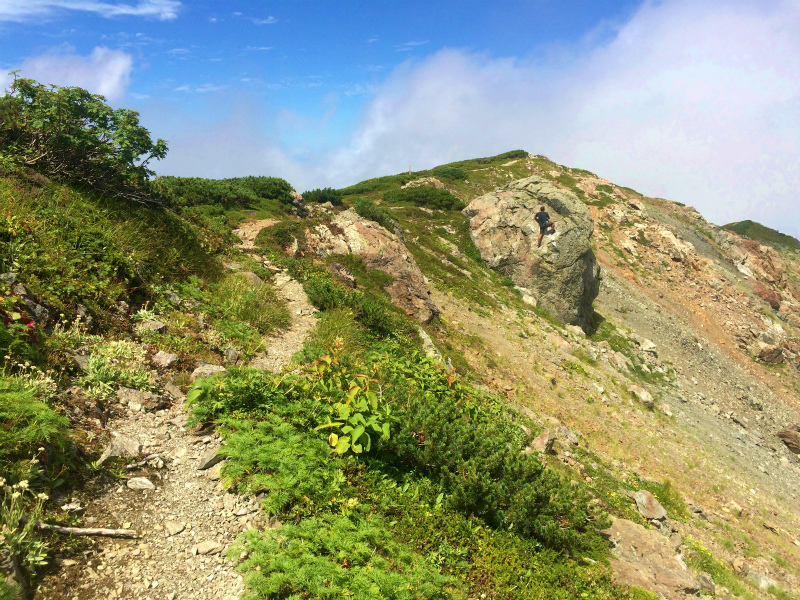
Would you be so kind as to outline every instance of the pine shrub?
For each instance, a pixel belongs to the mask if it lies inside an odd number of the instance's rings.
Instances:
[[[334,206],[338,206],[342,204],[342,199],[343,195],[341,191],[330,188],[326,188],[322,189],[316,189],[304,192],[302,195],[305,202],[314,202],[322,204],[329,202]]]
[[[537,459],[522,452],[523,434],[502,407],[489,401],[457,380],[453,374],[419,355],[409,360],[394,358],[385,361],[382,375],[387,383],[387,394],[394,400],[396,413],[401,426],[384,447],[388,460],[405,470],[417,470],[427,474],[441,485],[448,497],[448,506],[481,517],[491,526],[515,531],[526,537],[531,537],[550,547],[584,548],[592,545],[592,528],[589,521],[588,492],[581,486],[572,485],[558,474],[544,468]]]
[[[350,516],[328,514],[304,520],[298,525],[287,524],[278,531],[268,531],[263,534],[254,531],[246,533],[242,542],[232,550],[231,555],[246,551],[249,556],[240,567],[250,588],[243,597],[247,600],[288,598],[327,599],[353,598],[357,600],[432,600],[453,598],[451,581],[435,567],[396,541],[380,517],[355,513]]]
[[[464,202],[447,190],[442,188],[437,188],[432,186],[422,185],[424,186],[411,187],[386,191],[383,196],[384,202],[392,204],[405,203],[411,203],[417,206],[433,209],[446,210],[462,210],[465,206]]]
[[[4,377],[0,377],[0,472],[10,479],[28,474],[30,467],[30,459],[34,457],[45,458],[44,465],[52,468],[59,463],[68,444],[69,421],[56,413],[44,402],[37,398],[35,391],[26,387],[22,379]]]
[[[397,221],[388,211],[366,198],[361,198],[356,200],[354,208],[357,213],[364,218],[375,222],[390,231],[394,231],[396,226],[398,225]]]

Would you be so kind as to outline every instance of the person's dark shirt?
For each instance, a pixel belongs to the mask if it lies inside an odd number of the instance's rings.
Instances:
[[[550,220],[549,213],[545,212],[538,212],[535,216],[536,221],[539,223],[540,228],[543,228],[547,226]]]

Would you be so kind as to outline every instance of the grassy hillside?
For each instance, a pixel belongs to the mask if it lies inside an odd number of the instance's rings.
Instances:
[[[759,242],[763,244],[778,247],[782,247],[797,251],[800,250],[800,241],[793,237],[750,220],[739,221],[721,226],[724,229],[732,231],[742,236]]]
[[[674,370],[653,373],[636,350],[636,338],[601,318],[593,337],[574,339],[547,312],[526,305],[511,281],[486,268],[470,238],[467,220],[459,210],[471,199],[509,181],[536,174],[572,190],[594,210],[639,194],[522,150],[491,157],[461,161],[426,171],[367,180],[339,191],[320,190],[310,198],[342,200],[333,212],[353,206],[359,214],[399,233],[436,292],[491,323],[501,339],[529,342],[535,351],[525,368],[538,382],[531,391],[495,380],[513,374],[488,341],[441,320],[428,327],[445,360],[425,356],[418,324],[388,301],[386,273],[369,270],[356,255],[317,257],[303,248],[305,229],[332,221],[329,211],[300,219],[288,209],[290,184],[276,178],[159,178],[148,190],[161,203],[131,204],[25,171],[0,176],[0,272],[12,271],[54,313],[50,323],[31,323],[25,306],[6,284],[1,289],[0,352],[8,356],[0,381],[0,475],[21,494],[3,496],[3,523],[15,531],[21,514],[66,525],[53,494],[78,494],[87,487],[116,488],[128,462],[121,458],[103,467],[95,464],[106,424],[100,419],[75,419],[67,398],[79,396],[99,407],[111,402],[119,385],[160,393],[171,383],[188,392],[189,424],[196,431],[217,431],[225,441],[222,483],[236,493],[261,497],[261,509],[283,522],[281,530],[256,529],[243,533],[229,553],[246,579],[246,598],[363,598],[648,599],[653,595],[613,583],[608,544],[599,533],[612,514],[649,527],[630,502],[631,492],[645,488],[657,495],[675,523],[688,524],[692,516],[672,483],[651,481],[592,449],[584,436],[557,459],[521,451],[544,429],[522,407],[572,404],[598,424],[618,418],[626,428],[639,419],[657,419],[657,428],[675,425],[672,417],[638,405],[617,372],[602,372],[595,349],[600,342],[632,365],[625,378],[673,392]],[[317,324],[290,368],[280,374],[232,365],[226,374],[191,384],[188,376],[200,361],[223,364],[234,350],[243,365],[264,350],[291,319],[272,282],[277,268],[299,281],[317,312]],[[19,559],[34,578],[61,553],[88,543],[36,533],[28,526],[25,540],[3,534],[1,549]],[[758,595],[737,575],[697,543],[689,562],[748,599]],[[238,250],[232,229],[253,216],[279,221],[261,232],[251,253]],[[343,286],[327,269],[332,261],[346,266],[356,280],[356,289]],[[173,369],[155,369],[150,360],[159,349],[179,356]],[[74,320],[80,304],[96,319],[91,329]],[[436,177],[445,187],[402,187],[413,180]],[[145,330],[140,323],[153,318],[165,323],[166,331]],[[606,391],[620,406],[600,408]],[[86,356],[88,367],[76,367],[73,355]],[[254,273],[263,281],[255,284],[239,271]],[[129,315],[117,310],[120,300],[130,305]]]

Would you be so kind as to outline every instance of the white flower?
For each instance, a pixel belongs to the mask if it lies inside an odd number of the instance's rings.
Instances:
[[[29,486],[29,484],[27,480],[21,480],[18,485],[20,489],[27,489]]]
[[[6,482],[5,478],[1,477],[0,478],[0,487],[4,486]]]
[[[48,494],[44,493],[39,493],[37,496],[38,499],[45,501],[49,499],[49,498]]]
[[[20,497],[21,493],[17,491],[16,491],[11,495],[12,499],[15,499]]]

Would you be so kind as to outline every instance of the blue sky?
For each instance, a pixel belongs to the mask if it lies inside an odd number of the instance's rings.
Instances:
[[[0,0],[0,70],[16,69],[43,82],[84,87],[105,95],[113,105],[137,109],[152,135],[169,140],[169,157],[155,166],[159,173],[216,177],[261,174],[286,177],[299,191],[320,186],[343,186],[365,178],[522,148],[568,165],[589,169],[615,182],[695,206],[716,223],[752,218],[797,236],[800,231],[800,43],[800,0],[662,0],[372,1],[194,2],[171,0]]]

